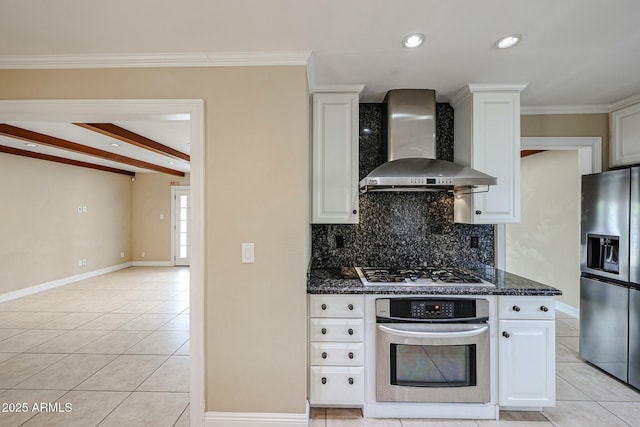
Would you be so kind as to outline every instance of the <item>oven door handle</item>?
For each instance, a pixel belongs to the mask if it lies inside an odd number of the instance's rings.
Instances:
[[[430,332],[422,331],[411,331],[396,329],[381,325],[378,325],[379,330],[385,333],[396,336],[410,338],[456,338],[477,336],[487,332],[490,326],[486,326],[465,330],[452,332],[448,331],[439,332],[429,331]]]

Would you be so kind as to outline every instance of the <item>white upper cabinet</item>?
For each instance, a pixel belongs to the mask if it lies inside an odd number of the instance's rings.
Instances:
[[[456,95],[451,103],[455,109],[454,132],[454,161],[493,176],[497,178],[497,185],[491,186],[488,192],[477,192],[473,194],[460,194],[455,196],[454,207],[454,220],[459,223],[482,224],[515,223],[520,222],[520,93],[527,84],[471,84]]]
[[[312,205],[312,223],[359,223],[359,208],[358,204],[359,192],[358,186],[359,162],[358,133],[359,91],[352,92],[313,93]]]
[[[610,140],[610,156],[609,167],[615,167],[640,163],[640,103],[615,111],[610,114],[611,142]]]

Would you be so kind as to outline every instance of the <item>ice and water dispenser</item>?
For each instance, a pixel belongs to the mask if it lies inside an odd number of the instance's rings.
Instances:
[[[590,269],[599,270],[610,273],[619,274],[619,248],[620,236],[599,235],[587,234],[587,267]]]

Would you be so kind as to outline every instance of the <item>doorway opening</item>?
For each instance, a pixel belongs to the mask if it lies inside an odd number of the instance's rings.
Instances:
[[[191,422],[195,425],[201,425],[204,413],[204,241],[204,100],[162,100],[146,99],[143,100],[0,100],[0,122],[30,122],[104,123],[131,120],[170,120],[174,118],[188,118],[190,124],[191,148],[190,215],[191,220],[188,234],[190,271],[189,312],[189,324],[190,358],[189,367],[190,413]]]

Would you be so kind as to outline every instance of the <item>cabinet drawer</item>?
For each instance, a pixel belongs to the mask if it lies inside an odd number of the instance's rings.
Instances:
[[[364,403],[364,367],[326,367],[310,366],[310,372],[309,399],[311,404],[333,404],[346,405],[350,404],[359,405]]]
[[[355,318],[364,316],[364,297],[360,295],[310,295],[310,304],[309,317],[344,317]]]
[[[554,298],[544,297],[500,297],[499,310],[499,317],[502,319],[555,319],[555,302]]]
[[[310,365],[341,366],[364,366],[364,343],[336,343],[312,342],[310,346]]]
[[[330,341],[353,342],[362,342],[364,337],[364,319],[338,319],[312,318],[309,323],[310,327],[309,336],[309,341]]]

